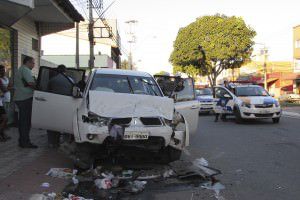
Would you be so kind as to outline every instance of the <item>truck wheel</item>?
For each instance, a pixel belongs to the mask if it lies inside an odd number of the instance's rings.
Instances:
[[[234,111],[235,119],[236,123],[239,124],[243,123],[243,120],[241,116],[240,110],[237,108],[236,107]]]
[[[280,118],[272,118],[272,120],[274,124],[278,124],[280,120]]]

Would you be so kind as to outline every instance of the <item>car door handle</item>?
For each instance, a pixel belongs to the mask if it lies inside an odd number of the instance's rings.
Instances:
[[[197,105],[193,105],[192,107],[191,105],[191,109],[198,109],[198,106]]]
[[[38,101],[45,101],[47,100],[43,97],[36,97],[34,98]]]

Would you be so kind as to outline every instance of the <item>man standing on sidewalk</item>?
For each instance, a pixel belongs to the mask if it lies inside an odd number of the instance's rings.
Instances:
[[[30,135],[31,121],[32,107],[33,93],[35,86],[35,80],[32,74],[32,70],[35,64],[33,57],[26,56],[23,61],[23,65],[19,68],[16,74],[15,85],[15,89],[14,100],[19,110],[18,128],[19,130],[19,147],[24,148],[37,148],[37,146],[31,143],[29,133]]]

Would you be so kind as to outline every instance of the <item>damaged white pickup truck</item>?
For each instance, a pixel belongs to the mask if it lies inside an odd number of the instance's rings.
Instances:
[[[104,154],[107,149],[126,147],[132,147],[154,152],[164,156],[165,162],[169,162],[180,158],[181,152],[185,147],[189,145],[189,134],[196,132],[198,124],[198,114],[199,110],[198,103],[195,97],[193,79],[183,79],[176,77],[160,76],[156,77],[157,81],[150,75],[144,72],[107,69],[96,69],[91,72],[85,83],[85,74],[84,70],[69,69],[63,76],[74,84],[73,91],[69,94],[59,94],[48,90],[48,82],[59,73],[54,69],[46,67],[41,67],[38,79],[37,89],[34,93],[32,119],[33,128],[37,128],[73,134],[81,157],[76,159],[85,160],[87,165],[97,158],[97,154]]]

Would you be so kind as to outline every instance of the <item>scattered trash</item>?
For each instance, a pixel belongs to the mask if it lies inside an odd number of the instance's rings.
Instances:
[[[145,188],[146,183],[147,185],[147,181],[140,181],[136,180],[130,183],[131,187],[131,192],[136,193],[138,193],[144,190]]]
[[[57,195],[55,194],[57,193],[51,193],[47,194],[35,194],[30,197],[29,200],[56,200]]]
[[[166,178],[167,178],[171,177],[175,175],[175,172],[171,169],[168,170],[163,173],[163,177]]]
[[[138,175],[137,180],[145,180],[156,179],[162,176],[160,175],[148,175],[146,176],[139,176]]]
[[[226,188],[225,187],[225,186],[218,182],[213,184],[212,182],[208,182],[204,184],[200,187],[207,189],[212,190],[215,192],[215,198],[218,200],[225,200],[225,198],[220,195],[220,191]]]
[[[103,179],[96,179],[94,182],[96,186],[100,189],[108,189],[112,188],[112,184],[111,179],[105,178]]]
[[[132,177],[133,171],[131,170],[127,170],[122,172],[123,177]]]
[[[73,170],[68,168],[52,168],[45,174],[52,177],[61,178],[70,179],[75,175],[77,174],[77,170]]]
[[[50,184],[46,182],[45,182],[41,184],[41,187],[48,188],[50,187]]]
[[[207,166],[209,165],[208,161],[206,159],[202,158],[198,159],[195,159],[193,163],[198,165]]]
[[[62,199],[64,200],[93,200],[91,199],[86,199],[83,197],[78,196],[71,194],[68,195],[68,198]]]
[[[74,185],[77,185],[79,182],[79,180],[74,176],[72,179]]]

